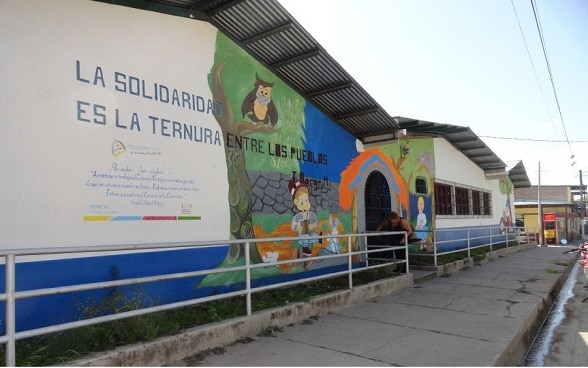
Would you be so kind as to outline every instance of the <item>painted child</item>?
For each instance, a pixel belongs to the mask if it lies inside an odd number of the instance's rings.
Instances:
[[[308,186],[292,178],[289,183],[289,189],[292,196],[295,209],[299,212],[293,217],[291,225],[292,230],[296,232],[300,236],[320,235],[315,232],[315,230],[319,224],[317,215],[312,211],[310,211],[311,206]],[[317,242],[317,240],[311,240],[304,239],[299,240],[299,244],[302,248],[302,256],[312,256],[312,243]]]
[[[426,215],[424,212],[425,207],[424,198],[421,196],[419,196],[417,202],[418,209],[418,213],[416,221],[416,226],[415,228],[416,236],[421,239],[426,239],[428,235],[427,228],[427,220]],[[426,245],[423,240],[421,244],[421,250],[426,250]]]

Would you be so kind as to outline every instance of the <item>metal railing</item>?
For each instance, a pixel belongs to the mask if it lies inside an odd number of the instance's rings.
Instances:
[[[349,290],[353,288],[353,272],[388,266],[394,264],[405,264],[405,272],[408,273],[408,253],[405,246],[378,246],[366,245],[370,236],[383,235],[404,234],[406,244],[407,232],[381,232],[367,234],[349,234],[296,237],[264,238],[241,240],[229,240],[185,243],[147,244],[46,248],[15,249],[1,250],[0,254],[5,260],[5,293],[0,294],[0,302],[4,301],[6,306],[5,319],[6,330],[4,335],[0,336],[0,343],[5,344],[6,366],[15,366],[16,341],[42,335],[152,313],[164,311],[236,296],[246,296],[246,312],[249,317],[252,313],[251,299],[252,293],[313,281],[345,275],[348,275]],[[146,250],[166,250],[199,247],[226,247],[232,245],[244,245],[245,264],[241,266],[219,268],[109,281],[17,291],[15,287],[17,258],[22,257],[26,260],[30,260],[30,256],[65,255],[73,256],[91,253],[107,253],[112,254]],[[28,330],[16,331],[16,300],[76,292],[111,288],[129,285],[135,285],[166,280],[173,280],[236,271],[245,272],[245,287],[241,290],[133,310]],[[347,238],[347,252],[323,256],[317,256],[264,263],[251,263],[249,252],[252,243]],[[292,264],[342,257],[348,258],[346,270],[334,272],[256,287],[252,286],[251,270],[258,268],[269,267],[285,264]],[[404,249],[405,259],[390,259],[381,257],[382,252],[386,252]],[[354,251],[351,244],[357,244]]]
[[[414,255],[427,257],[433,257],[433,262],[434,266],[438,266],[438,260],[440,256],[456,253],[467,252],[467,258],[471,257],[472,250],[487,247],[491,253],[498,244],[506,247],[537,242],[536,233],[519,227],[472,227],[470,228],[461,228],[439,229],[427,231],[433,234],[433,242],[423,244],[432,246],[432,251],[426,252],[411,252],[410,255]],[[456,234],[462,233],[464,236],[442,236],[447,233]],[[449,246],[450,250],[442,250],[444,245]],[[443,240],[436,240],[441,238],[447,238]]]
[[[5,344],[6,366],[15,366],[16,341],[61,331],[153,313],[174,309],[237,296],[246,296],[246,312],[249,317],[252,313],[251,297],[253,293],[313,281],[347,275],[349,289],[353,289],[353,276],[355,272],[398,264],[405,265],[405,272],[409,273],[408,257],[415,254],[434,257],[434,265],[438,266],[438,256],[466,251],[469,258],[473,249],[489,246],[491,251],[496,244],[518,245],[535,241],[535,232],[523,232],[521,228],[504,228],[502,233],[496,233],[497,228],[457,228],[464,233],[464,237],[433,241],[433,251],[425,253],[410,253],[405,245],[391,246],[369,242],[367,238],[398,234],[403,234],[407,244],[408,238],[406,232],[373,232],[361,234],[322,235],[298,237],[264,238],[241,240],[227,240],[181,243],[149,244],[46,248],[0,250],[0,257],[5,258],[5,293],[0,294],[0,302],[4,301],[6,306],[5,318],[6,330],[4,335],[0,336],[0,344]],[[200,247],[227,247],[231,245],[240,245],[244,247],[245,264],[240,266],[216,268],[187,272],[162,274],[156,276],[140,277],[109,281],[17,291],[15,287],[17,258],[21,257],[29,262],[31,256],[63,255],[76,256],[80,254],[97,253],[105,253],[112,254],[146,250],[167,250]],[[239,271],[246,273],[244,289],[160,305],[27,330],[16,331],[16,301],[23,299],[132,285]],[[276,242],[326,239],[345,238],[348,244],[346,253],[307,257],[262,263],[252,263],[249,254],[252,243]],[[251,270],[259,268],[308,262],[346,257],[346,270],[305,277],[302,271],[299,279],[260,286],[252,286]],[[464,246],[445,251],[437,250],[442,244],[464,242]],[[404,257],[400,259],[391,259],[385,254],[403,249]],[[433,231],[436,240],[442,232],[456,232],[456,229],[438,229]],[[337,265],[345,265],[344,261]]]

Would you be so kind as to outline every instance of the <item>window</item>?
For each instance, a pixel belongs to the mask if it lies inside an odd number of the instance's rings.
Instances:
[[[470,213],[469,192],[470,191],[466,188],[455,186],[456,212],[457,215],[469,215]]]
[[[415,189],[417,194],[422,194],[427,195],[428,193],[427,187],[427,183],[425,179],[421,177],[417,177],[415,180]]]
[[[450,185],[439,183],[434,183],[435,191],[435,211],[437,215],[453,215],[452,206],[452,188]]]
[[[482,211],[481,192],[476,190],[472,190],[472,205],[473,215],[482,215]]]
[[[490,193],[485,193],[487,192],[483,193],[483,214],[486,215],[491,215],[491,206]]]
[[[434,206],[436,215],[447,216],[469,217],[482,216],[492,216],[492,201],[491,192],[480,189],[454,183],[450,182],[435,182],[434,185]]]

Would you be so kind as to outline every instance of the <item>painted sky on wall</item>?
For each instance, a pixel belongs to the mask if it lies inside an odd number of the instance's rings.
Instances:
[[[556,93],[552,85],[530,1],[490,0],[366,0],[361,2],[349,0],[278,0],[293,16],[389,114],[470,127],[509,166],[522,159],[532,184],[536,185],[539,179],[538,166],[541,161],[541,185],[579,185],[579,169],[584,171],[584,183],[588,182],[588,133],[584,127],[588,109],[586,98],[588,94],[588,4],[585,0],[535,1]]]
[[[306,149],[314,152],[319,152],[323,151],[332,153],[327,158],[328,165],[318,165],[313,163],[301,162],[300,169],[308,177],[321,179],[326,176],[331,181],[339,183],[341,173],[350,163],[352,159],[358,155],[355,144],[355,138],[335,123],[331,122],[330,119],[310,103],[306,103],[304,110],[306,119],[305,130],[306,141],[305,146]]]

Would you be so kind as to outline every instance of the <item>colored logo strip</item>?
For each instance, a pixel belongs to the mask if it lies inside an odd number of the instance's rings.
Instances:
[[[110,221],[188,221],[201,220],[201,216],[116,216],[94,215],[87,215],[83,217],[83,221],[91,222]]]
[[[115,216],[109,221],[141,221],[143,217],[139,216]]]
[[[90,215],[86,216],[83,216],[83,220],[86,221],[110,221],[110,219],[114,216],[95,216]]]
[[[177,216],[177,220],[181,220],[179,221],[186,220],[201,220],[201,217],[199,216]]]

